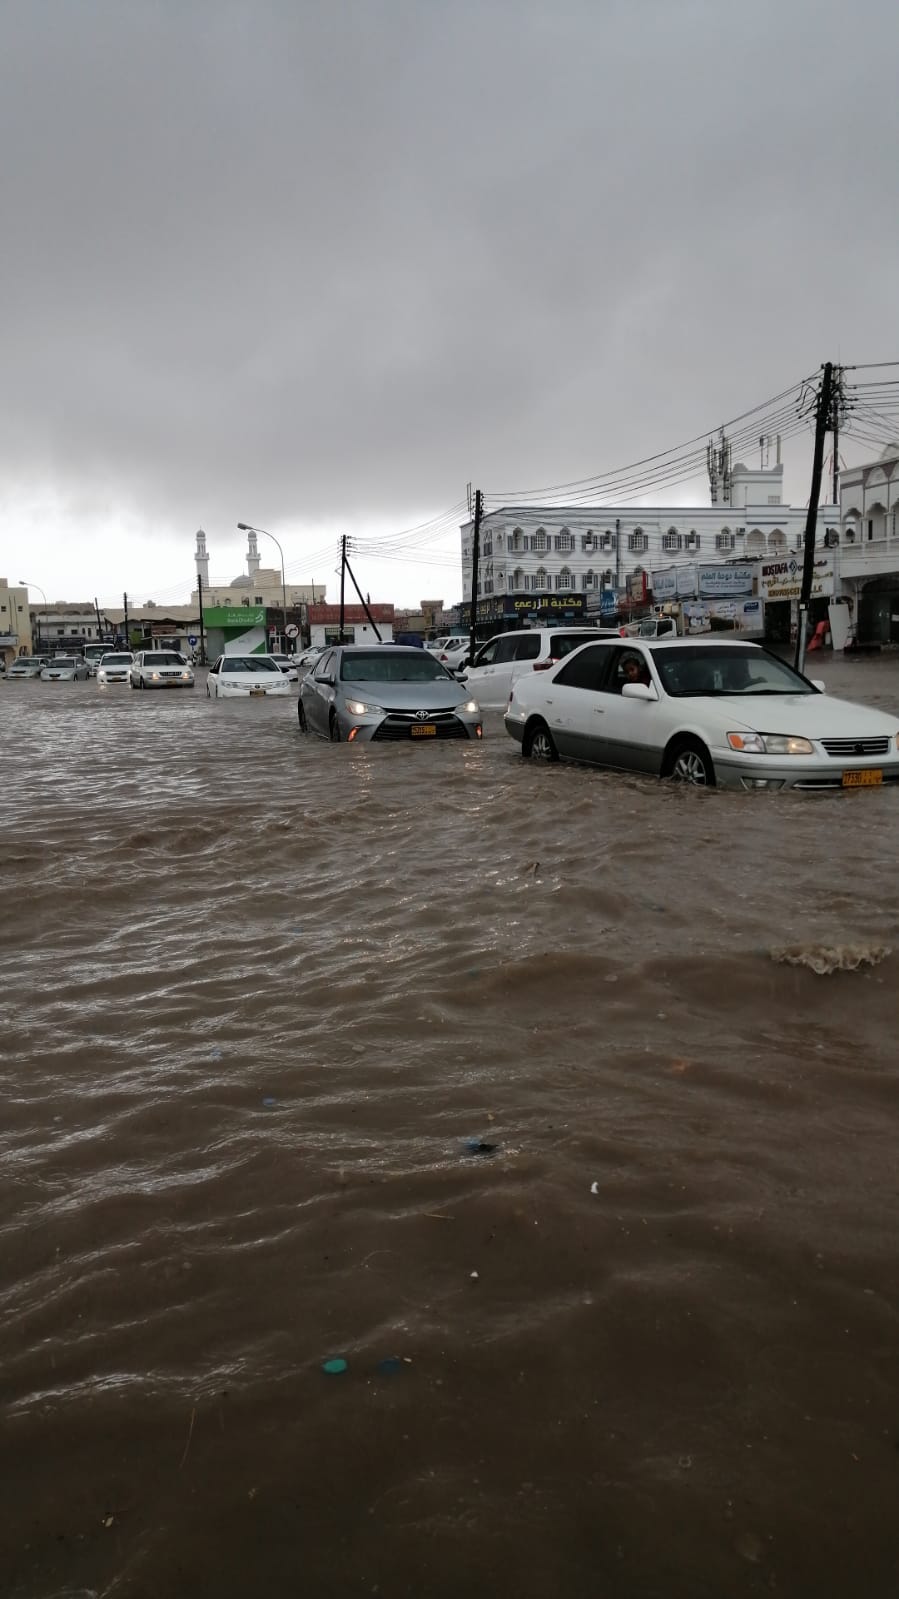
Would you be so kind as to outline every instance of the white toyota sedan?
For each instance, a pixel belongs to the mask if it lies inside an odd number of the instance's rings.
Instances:
[[[246,655],[228,655],[220,657],[208,673],[206,693],[209,698],[245,698],[249,697],[286,696],[291,692],[289,679],[270,655],[250,654]]]
[[[636,640],[599,642],[581,647],[550,672],[519,677],[513,685],[505,716],[506,730],[521,746],[523,756],[555,761],[561,756],[610,768],[643,772],[695,785],[767,790],[877,787],[899,780],[899,716],[828,696],[822,684],[809,680],[759,645],[707,637],[646,643]]]

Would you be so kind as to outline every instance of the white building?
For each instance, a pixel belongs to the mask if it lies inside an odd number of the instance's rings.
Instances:
[[[226,584],[211,582],[209,576],[209,554],[204,530],[198,530],[194,559],[198,576],[202,578],[204,607],[262,606],[279,610],[285,603],[288,609],[325,600],[326,585],[300,584],[285,580],[282,587],[282,573],[280,569],[262,567],[258,550],[257,533],[248,531],[247,570]],[[198,593],[195,587],[191,597],[193,605],[198,605]]]
[[[8,579],[0,577],[0,656],[8,666],[19,656],[32,653],[32,640],[31,617],[27,588],[23,586],[10,586]]]
[[[884,449],[876,461],[843,471],[841,478],[841,523],[840,572],[844,593],[852,602],[857,621],[858,637],[861,642],[899,643],[899,442],[893,442]]]
[[[583,614],[596,606],[586,598],[596,591],[609,591],[621,597],[630,586],[640,594],[643,574],[650,590],[652,572],[685,563],[709,564],[750,560],[801,549],[807,511],[783,504],[783,466],[779,461],[774,467],[725,466],[723,480],[712,478],[712,493],[718,503],[696,507],[572,506],[568,507],[508,506],[482,518],[478,591],[480,620],[491,621],[526,613],[541,620]],[[834,505],[819,508],[817,542],[833,546],[839,539],[839,510]],[[463,597],[467,603],[471,593],[473,523],[461,528]]]

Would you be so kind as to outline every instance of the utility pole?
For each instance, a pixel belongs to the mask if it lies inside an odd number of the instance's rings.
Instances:
[[[483,501],[480,489],[475,491],[472,555],[472,572],[469,659],[469,664],[473,664],[476,650],[476,626],[481,522]]]
[[[98,630],[97,635],[98,641],[103,642],[102,635],[102,626],[97,597],[96,596],[94,602],[97,621],[97,626]]]
[[[373,617],[369,605],[369,600],[362,593],[348,560],[344,556],[344,564],[370,623],[379,642],[383,642],[381,634]]]
[[[843,383],[843,369],[839,367],[835,369],[834,388],[833,427],[832,493],[832,501],[833,505],[839,505],[839,435],[840,414],[844,398]]]
[[[345,603],[346,545],[347,541],[345,534],[341,539],[340,595],[339,626],[339,643],[344,644]]]
[[[125,643],[125,649],[131,649],[128,615],[128,597],[126,591],[123,596],[124,608],[124,621]]]
[[[202,575],[198,573],[198,591],[199,613],[200,645],[200,664],[205,665],[206,661],[205,634],[204,623],[203,596],[203,582]]]
[[[821,491],[825,434],[832,422],[833,364],[825,362],[816,410],[816,422],[811,489],[803,547],[803,570],[799,609],[799,625],[795,661],[795,669],[801,673],[804,669],[807,635],[808,611],[814,575],[815,544],[818,504]]]

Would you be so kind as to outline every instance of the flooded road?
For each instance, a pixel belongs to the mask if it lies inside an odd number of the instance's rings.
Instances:
[[[4,1394],[0,1593],[13,1599],[319,1596],[713,1599],[734,1595],[894,1594],[898,1589],[897,992],[899,797],[894,791],[769,796],[690,791],[578,768],[524,763],[495,713],[479,747],[332,746],[298,737],[295,703],[211,704],[198,692],[147,696],[88,684],[0,683],[3,831],[0,1333]],[[838,691],[899,712],[899,665],[827,661],[816,669]],[[826,974],[773,959],[771,951],[839,947],[860,967]]]

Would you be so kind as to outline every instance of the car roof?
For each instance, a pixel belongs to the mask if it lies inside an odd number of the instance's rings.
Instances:
[[[424,652],[416,646],[407,646],[395,644],[390,641],[373,642],[369,645],[341,645],[331,646],[335,649],[348,654],[366,652],[377,650],[390,649],[396,652],[419,656]]]
[[[642,640],[628,639],[628,643],[641,643],[655,650],[663,651],[678,647],[685,647],[703,649],[724,647],[728,648],[735,647],[759,649],[764,647],[757,642],[748,639],[705,635],[700,637],[683,636],[658,640],[646,639]]]

